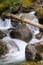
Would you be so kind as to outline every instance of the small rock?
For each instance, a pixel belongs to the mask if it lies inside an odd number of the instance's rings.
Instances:
[[[4,32],[0,30],[0,39],[2,39],[7,36]]]
[[[43,35],[43,32],[39,32],[41,33],[36,34],[35,38],[37,39],[41,39]]]
[[[13,27],[16,27],[19,23],[19,21],[14,19],[11,19],[11,23]]]
[[[25,56],[28,62],[29,61],[39,61],[43,60],[43,42],[37,42],[39,43],[32,44],[28,44],[26,47],[25,52]]]

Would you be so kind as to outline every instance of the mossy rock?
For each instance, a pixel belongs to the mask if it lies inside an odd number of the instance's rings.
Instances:
[[[26,8],[28,7],[28,8],[32,7],[33,3],[32,1],[28,0],[23,0],[22,2],[22,6]]]
[[[41,42],[36,43],[32,44],[29,44],[27,45],[25,50],[25,54],[27,61],[33,61],[37,62],[43,60],[43,41]]]
[[[23,0],[22,3],[22,8],[21,8],[23,12],[30,12],[31,11],[33,6],[34,6],[34,2],[36,1],[30,0]]]
[[[9,12],[9,6],[10,8],[9,2],[7,3],[0,3],[0,17],[3,13],[4,12]]]
[[[0,40],[0,58],[6,54],[8,53],[8,48],[5,41]]]
[[[34,62],[27,62],[20,64],[23,65],[43,65],[43,63],[39,63],[41,62],[37,63],[33,61]]]
[[[11,29],[12,31],[10,33],[11,38],[16,38],[22,40],[26,42],[29,42],[32,38],[32,31],[24,24],[20,24],[13,29]]]
[[[41,6],[39,6],[36,11],[36,15],[38,18],[39,19],[43,19],[43,5]]]

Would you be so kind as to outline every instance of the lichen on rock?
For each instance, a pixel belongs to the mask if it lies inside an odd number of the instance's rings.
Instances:
[[[5,41],[1,40],[0,41],[0,58],[6,54],[8,53],[8,48]]]

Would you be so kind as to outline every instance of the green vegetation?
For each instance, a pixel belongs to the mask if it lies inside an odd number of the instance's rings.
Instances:
[[[40,63],[32,62],[26,62],[28,63],[24,63],[20,65],[43,65],[43,63],[38,62]]]
[[[11,8],[15,10],[16,9],[17,9],[18,5],[19,7],[21,3],[22,4],[21,9],[22,11],[27,9],[27,10],[31,9],[34,5],[34,3],[38,0],[0,0],[0,15],[4,12],[10,12]]]
[[[3,12],[6,12],[6,11],[9,12],[10,7],[13,7],[15,9],[20,4],[21,0],[0,0],[0,16]],[[16,5],[17,3],[18,5]],[[19,3],[19,4],[18,4]]]
[[[24,10],[32,8],[34,6],[35,0],[23,0],[22,3],[22,9]]]

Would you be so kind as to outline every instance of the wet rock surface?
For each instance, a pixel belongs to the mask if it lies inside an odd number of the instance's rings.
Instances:
[[[13,27],[16,27],[19,23],[19,21],[14,19],[11,19],[11,23]]]
[[[14,26],[14,28],[10,27],[10,28],[12,28],[12,29],[10,29],[10,31],[8,31],[10,25],[8,25],[10,23],[6,24],[6,22],[9,22],[8,20],[5,20],[6,27],[4,26],[6,29],[5,31],[6,31],[6,34],[8,34],[8,38],[5,37],[5,38],[3,38],[5,40],[5,42],[7,42],[9,48],[9,53],[7,54],[7,56],[5,55],[5,58],[3,59],[2,60],[0,59],[1,61],[0,61],[0,65],[5,65],[5,64],[10,65],[11,64],[11,65],[14,65],[15,63],[18,63],[19,60],[19,63],[23,61],[24,63],[26,59],[25,59],[25,47],[28,44],[24,42],[21,42],[22,40],[28,42],[30,41],[32,44],[33,42],[37,42],[38,40],[35,39],[35,35],[36,33],[35,32],[37,32],[38,29],[35,27],[34,26],[31,26],[31,25],[29,26],[29,25],[25,25],[23,24],[22,26],[21,23],[19,25],[18,24],[15,26],[16,23],[14,22],[13,24],[14,24],[13,26]],[[34,16],[34,12],[30,12],[30,14],[29,13],[20,13],[20,16],[23,16],[23,17],[33,21],[35,22],[36,21],[37,22],[37,19],[35,18],[35,16]],[[32,51],[32,52],[36,52],[32,55],[32,53],[29,52],[30,53],[30,58],[32,58],[30,60],[32,59],[33,60],[34,59],[34,55],[38,55],[35,57],[36,60],[35,61],[37,60],[37,56],[39,61],[39,58],[41,59],[43,59],[40,57],[40,54],[37,54],[36,51]],[[35,49],[34,46],[31,48],[31,46],[29,47],[34,50]],[[35,33],[35,34],[33,34],[33,37],[31,38],[32,35],[30,35],[33,32],[33,33]],[[0,28],[2,25],[0,24]],[[9,36],[9,33],[10,33],[10,36]],[[8,28],[6,28],[7,26]],[[19,39],[21,39],[20,41]],[[4,27],[3,30],[4,30]],[[31,32],[32,29],[32,32]],[[25,15],[27,15],[25,16]],[[24,34],[24,33],[26,33]],[[29,37],[29,36],[31,36]],[[27,37],[25,38],[25,37]],[[18,39],[16,40],[16,39]],[[17,42],[15,43],[15,42]],[[16,44],[18,44],[16,45]],[[18,45],[20,45],[18,46]],[[22,53],[22,52],[24,52]],[[15,62],[15,61],[17,61]],[[8,64],[8,63],[10,63]],[[18,14],[17,14],[18,15]],[[11,22],[11,21],[10,21]],[[14,24],[15,23],[15,24]],[[7,25],[8,25],[8,26]],[[16,27],[17,26],[17,27]],[[2,28],[1,29],[2,29]],[[31,30],[30,30],[31,29]],[[29,32],[30,31],[30,32]],[[34,31],[34,32],[33,32]],[[28,39],[27,39],[28,38]],[[31,39],[32,39],[32,40]],[[31,40],[31,41],[30,40]],[[40,41],[40,40],[39,40]],[[25,44],[26,44],[26,45]],[[24,50],[23,50],[24,49]],[[22,51],[21,51],[22,50]],[[35,54],[36,53],[36,54]],[[42,55],[42,54],[41,54]],[[28,56],[28,55],[27,55]],[[39,56],[39,57],[38,56]],[[17,65],[17,64],[16,65]],[[18,65],[19,65],[19,64]]]
[[[24,24],[20,24],[16,27],[14,28],[16,29],[12,29],[12,31],[10,33],[11,38],[21,39],[22,40],[26,42],[29,42],[32,38],[32,31]]]
[[[8,53],[8,48],[6,44],[7,43],[1,40],[0,41],[0,58],[4,55]]]
[[[0,39],[2,39],[7,36],[5,32],[4,34],[4,32],[0,30]]]
[[[29,44],[27,45],[25,50],[25,54],[27,61],[36,61],[37,62],[43,60],[43,41],[39,42],[38,42],[34,44]]]

